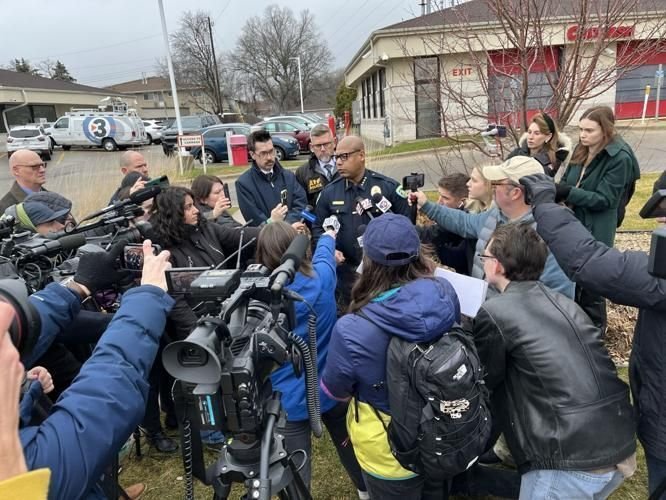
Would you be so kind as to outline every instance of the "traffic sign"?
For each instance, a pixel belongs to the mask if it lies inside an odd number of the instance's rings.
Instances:
[[[655,77],[658,78],[664,78],[664,70],[656,70]]]
[[[203,147],[203,135],[183,135],[178,137],[178,143],[179,147]]]

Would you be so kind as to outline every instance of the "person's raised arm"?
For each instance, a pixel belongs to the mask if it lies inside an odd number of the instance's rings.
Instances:
[[[21,438],[27,463],[30,469],[48,467],[52,470],[50,498],[81,498],[89,491],[143,417],[148,389],[147,377],[155,358],[167,315],[173,304],[173,299],[166,294],[165,270],[170,267],[168,252],[162,252],[157,256],[153,256],[150,240],[143,243],[144,263],[141,286],[130,290],[123,297],[121,305],[113,320],[71,386],[61,396],[54,407],[51,415],[39,426],[21,429]]]
[[[478,235],[490,211],[477,214],[470,214],[462,210],[450,208],[428,201],[427,196],[421,190],[413,193],[409,193],[409,204],[417,203],[419,208],[431,219],[444,229],[465,238],[478,238]]]

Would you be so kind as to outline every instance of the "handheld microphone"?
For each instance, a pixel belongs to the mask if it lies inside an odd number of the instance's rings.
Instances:
[[[329,231],[327,230],[332,230],[337,234],[339,231],[341,226],[339,221],[336,215],[331,215],[330,217],[326,218],[323,222],[322,227],[323,225],[324,230]]]
[[[392,206],[389,200],[380,193],[375,193],[372,197],[372,201],[374,206],[382,212],[382,214],[392,211],[390,210]]]
[[[360,248],[363,248],[363,236],[367,228],[368,227],[364,224],[361,225],[356,229],[357,242]]]
[[[372,207],[372,203],[370,200],[362,198],[359,196],[355,198],[355,209],[358,215],[363,215],[364,213],[368,215],[370,219],[374,219],[373,214],[368,210]]]
[[[301,223],[307,222],[313,225],[316,221],[316,216],[313,212],[314,208],[310,205],[307,205],[303,211],[301,213]]]

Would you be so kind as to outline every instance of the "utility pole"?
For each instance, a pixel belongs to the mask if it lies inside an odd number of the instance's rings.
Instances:
[[[296,57],[290,57],[291,60],[296,60],[297,62],[298,68],[299,82],[300,100],[301,112],[303,115],[304,111],[303,90],[302,80],[301,65],[301,60],[300,55]]]
[[[219,78],[219,74],[217,61],[215,53],[214,44],[212,34],[212,28],[211,24],[210,17],[207,17],[208,28],[211,48],[213,60],[213,65],[215,73],[215,79],[216,90],[215,94],[217,102],[219,113],[223,115],[223,110],[221,90]]]

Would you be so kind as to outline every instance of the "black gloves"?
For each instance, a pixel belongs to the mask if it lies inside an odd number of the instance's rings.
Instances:
[[[120,241],[110,248],[109,252],[101,253],[93,253],[82,255],[79,260],[77,271],[74,278],[74,281],[88,288],[92,294],[101,289],[108,288],[114,284],[120,284],[127,283],[131,276],[131,272],[120,270],[119,257],[123,251],[126,241]]]
[[[556,186],[552,178],[545,174],[533,174],[531,175],[522,177],[519,181],[525,188],[525,202],[530,205],[535,206],[544,203],[550,203],[555,201]]]
[[[556,190],[555,203],[559,203],[567,199],[572,188],[571,186],[558,183],[556,186]]]

